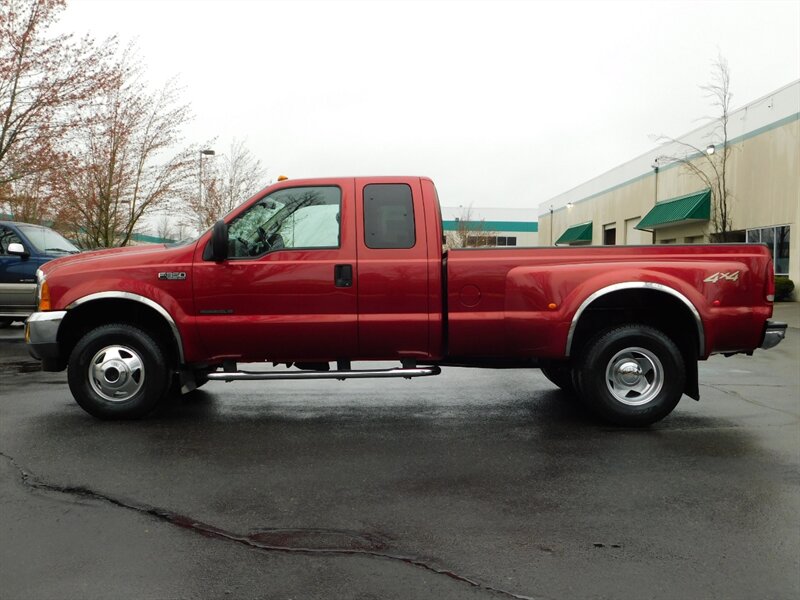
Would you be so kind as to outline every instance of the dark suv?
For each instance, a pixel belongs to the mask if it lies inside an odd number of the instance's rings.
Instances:
[[[7,327],[14,321],[23,321],[36,310],[36,271],[44,263],[55,258],[79,252],[78,248],[58,233],[46,227],[25,223],[0,221],[0,327]]]

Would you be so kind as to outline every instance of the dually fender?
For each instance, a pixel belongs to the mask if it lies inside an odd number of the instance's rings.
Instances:
[[[567,336],[565,355],[570,357],[572,348],[573,338],[578,324],[583,313],[594,301],[608,294],[623,290],[641,289],[655,291],[668,294],[678,299],[688,308],[694,318],[699,342],[698,353],[701,357],[705,355],[705,331],[701,316],[694,303],[683,293],[668,285],[649,281],[627,281],[607,285],[597,290],[584,299],[573,316]]]
[[[66,306],[66,310],[69,310],[92,301],[107,299],[123,299],[138,302],[154,310],[166,320],[174,337],[178,349],[179,359],[181,363],[185,363],[183,341],[176,322],[170,313],[160,304],[149,298],[132,292],[116,291],[106,291],[102,292],[94,293],[76,299]]]

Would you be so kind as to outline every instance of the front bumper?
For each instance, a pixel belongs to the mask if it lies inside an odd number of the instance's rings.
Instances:
[[[770,320],[768,320],[765,325],[765,329],[760,348],[764,349],[768,349],[773,347],[780,343],[785,337],[787,326],[787,324]]]
[[[25,339],[31,356],[42,361],[44,371],[60,371],[65,367],[65,357],[61,357],[58,341],[58,330],[67,311],[50,311],[46,312],[35,312],[27,320],[25,324]]]

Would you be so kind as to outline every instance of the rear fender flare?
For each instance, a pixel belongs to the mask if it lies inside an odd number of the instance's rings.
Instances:
[[[690,311],[693,316],[697,330],[698,340],[698,356],[705,356],[705,335],[704,326],[700,314],[695,306],[685,295],[671,287],[659,283],[639,281],[618,283],[604,287],[594,292],[583,301],[573,316],[567,336],[565,356],[569,357],[571,355],[573,339],[579,320],[586,309],[596,300],[608,294],[623,290],[638,289],[652,290],[668,294],[680,300]]]

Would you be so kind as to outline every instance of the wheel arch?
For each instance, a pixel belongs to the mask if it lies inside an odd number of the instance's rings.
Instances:
[[[66,307],[67,311],[59,331],[59,343],[65,356],[68,356],[80,337],[90,328],[113,322],[126,323],[139,326],[148,330],[165,344],[171,359],[178,364],[184,364],[183,341],[176,322],[172,316],[163,306],[149,298],[131,292],[107,291],[87,295],[75,300]]]
[[[690,299],[674,288],[661,284],[649,282],[625,282],[607,286],[591,294],[579,307],[572,320],[567,339],[566,356],[572,357],[579,352],[580,348],[601,330],[617,324],[638,323],[654,326],[662,331],[677,343],[683,355],[686,368],[686,394],[695,399],[699,399],[699,389],[697,359],[705,355],[705,330],[700,314]]]

